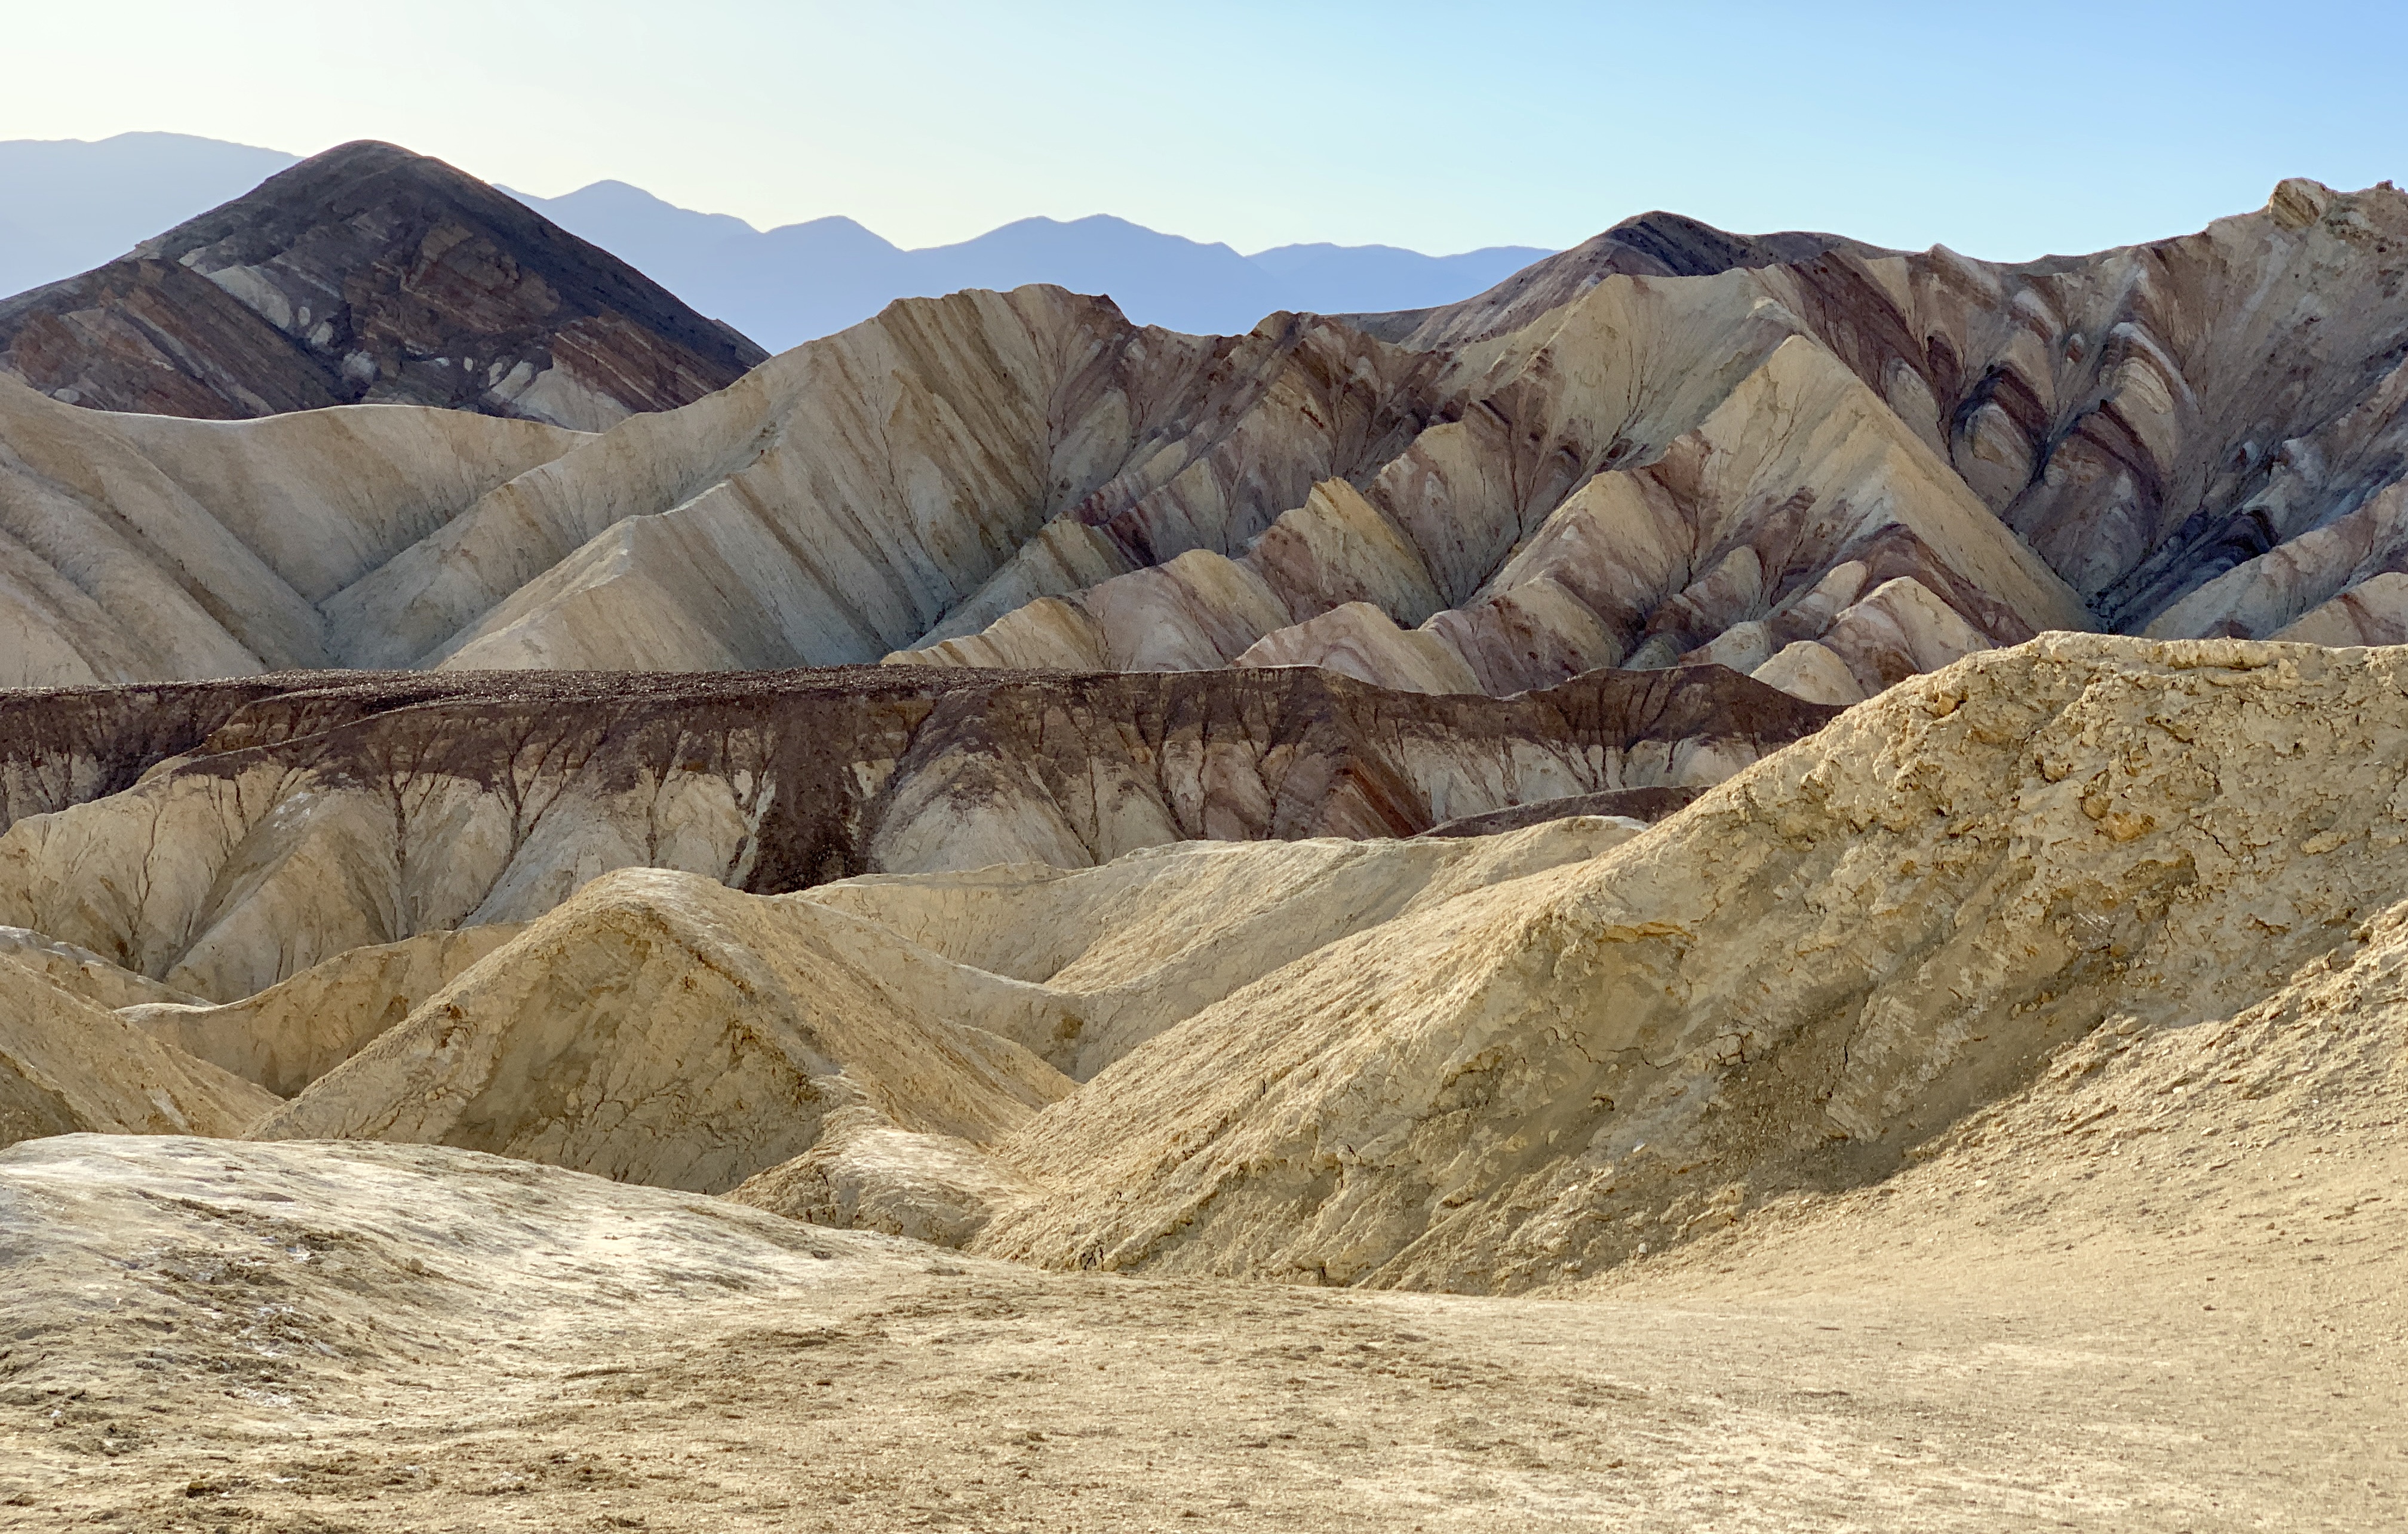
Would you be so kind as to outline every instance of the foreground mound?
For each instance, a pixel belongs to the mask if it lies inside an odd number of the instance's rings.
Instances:
[[[1785,1188],[1848,1185],[1889,1173],[1918,1142],[2030,1081],[2053,1053],[2112,1017],[2132,1028],[2177,1026],[2247,1007],[2404,892],[2395,849],[2408,839],[2406,653],[2215,641],[2161,645],[2065,636],[1977,657],[1890,694],[1737,779],[1603,859],[1539,874],[1332,944],[1177,1025],[1013,1132],[998,1158],[1044,1193],[998,1215],[974,1249],[1062,1265],[1469,1289],[1514,1288],[1612,1265]]]
[[[922,1525],[1115,1530],[1177,1522],[1244,1531],[1729,1529],[1918,1528],[1957,1534],[2046,1527],[2157,1531],[2389,1527],[2407,1480],[2399,1455],[2401,1224],[2376,1197],[2399,1187],[2403,1145],[2358,1099],[2338,1121],[2219,1087],[2212,1139],[2058,1125],[2040,1186],[1952,1152],[1868,1195],[1760,1214],[1561,1298],[1481,1298],[1044,1272],[783,1221],[728,1204],[440,1148],[75,1137],[0,1152],[0,1259],[16,1282],[0,1290],[0,1527],[341,1527],[383,1534],[519,1524],[782,1533],[801,1526],[864,1534]],[[2146,1040],[2085,1078],[2158,1118],[2167,1079],[2123,1068]]]
[[[711,1304],[764,1293],[788,1296],[918,1269],[925,1258],[875,1236],[820,1232],[725,1203],[439,1148],[373,1145],[235,1145],[203,1140],[75,1135],[17,1146],[0,1154],[0,1254],[13,1280],[0,1294],[0,1326],[16,1343],[0,1363],[0,1408],[90,1401],[78,1414],[132,1412],[123,1427],[89,1435],[137,1444],[150,1435],[140,1407],[286,1419],[293,1406],[354,1391],[360,1380],[428,1367],[476,1379],[504,1347],[521,1356],[582,1347],[589,1356],[640,1314],[666,1304]]]

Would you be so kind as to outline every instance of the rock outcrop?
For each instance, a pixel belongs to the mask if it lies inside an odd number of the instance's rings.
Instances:
[[[0,302],[0,368],[50,395],[90,409],[228,421],[361,402],[439,406],[597,431],[635,412],[676,408],[729,384],[767,354],[730,328],[701,316],[619,259],[567,234],[516,200],[439,162],[384,144],[363,141],[336,148],[275,175],[253,191],[145,242],[108,265]]]

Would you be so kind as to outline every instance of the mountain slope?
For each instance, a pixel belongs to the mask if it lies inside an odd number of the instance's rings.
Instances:
[[[24,815],[0,834],[0,925],[27,927],[216,1002],[238,999],[348,950],[460,926],[536,919],[604,870],[639,866],[693,872],[754,893],[788,892],[859,873],[973,868],[1002,863],[1082,867],[1168,841],[1407,836],[1467,814],[1597,790],[1712,784],[1828,720],[1833,712],[1716,667],[1598,675],[1514,700],[1393,694],[1312,669],[1076,677],[868,667],[747,676],[547,673],[283,676],[222,714],[223,690],[38,695],[11,712],[22,732],[0,741],[0,782],[25,782]],[[75,743],[96,721],[107,737],[150,738],[151,760],[92,761]]]
[[[695,314],[650,280],[450,165],[383,144],[362,142],[330,151],[272,177],[251,193],[145,242],[116,263],[0,303],[0,366],[42,391],[89,408],[227,419],[360,401],[430,404],[597,429],[636,411],[674,408],[726,385],[765,354],[739,335]]]

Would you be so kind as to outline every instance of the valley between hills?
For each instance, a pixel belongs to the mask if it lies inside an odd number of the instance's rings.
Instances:
[[[2408,194],[2284,181],[2265,208],[2155,244],[2014,266],[1644,214],[1457,304],[1388,314],[1273,313],[1242,337],[1183,336],[1054,285],[911,299],[776,357],[527,205],[434,160],[367,143],[310,159],[99,269],[0,302],[0,1529],[1158,1528],[2363,1529],[2402,1517],[2408,1195]]]

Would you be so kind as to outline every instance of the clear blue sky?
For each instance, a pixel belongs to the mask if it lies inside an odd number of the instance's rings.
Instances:
[[[0,25],[8,67],[0,137],[99,137],[132,129],[180,131],[308,153],[352,137],[388,137],[527,192],[552,195],[606,177],[766,225],[843,212],[908,246],[962,238],[1019,216],[1106,213],[1249,251],[1288,241],[1387,242],[1440,253],[1495,243],[1569,245],[1634,211],[1665,206],[1736,229],[1824,228],[1890,245],[2017,259],[2173,234],[2258,205],[2281,176],[2302,174],[2351,188],[2408,173],[2408,6],[2371,4],[1008,4],[413,0],[405,6],[122,0],[102,15],[64,0],[20,0]]]

